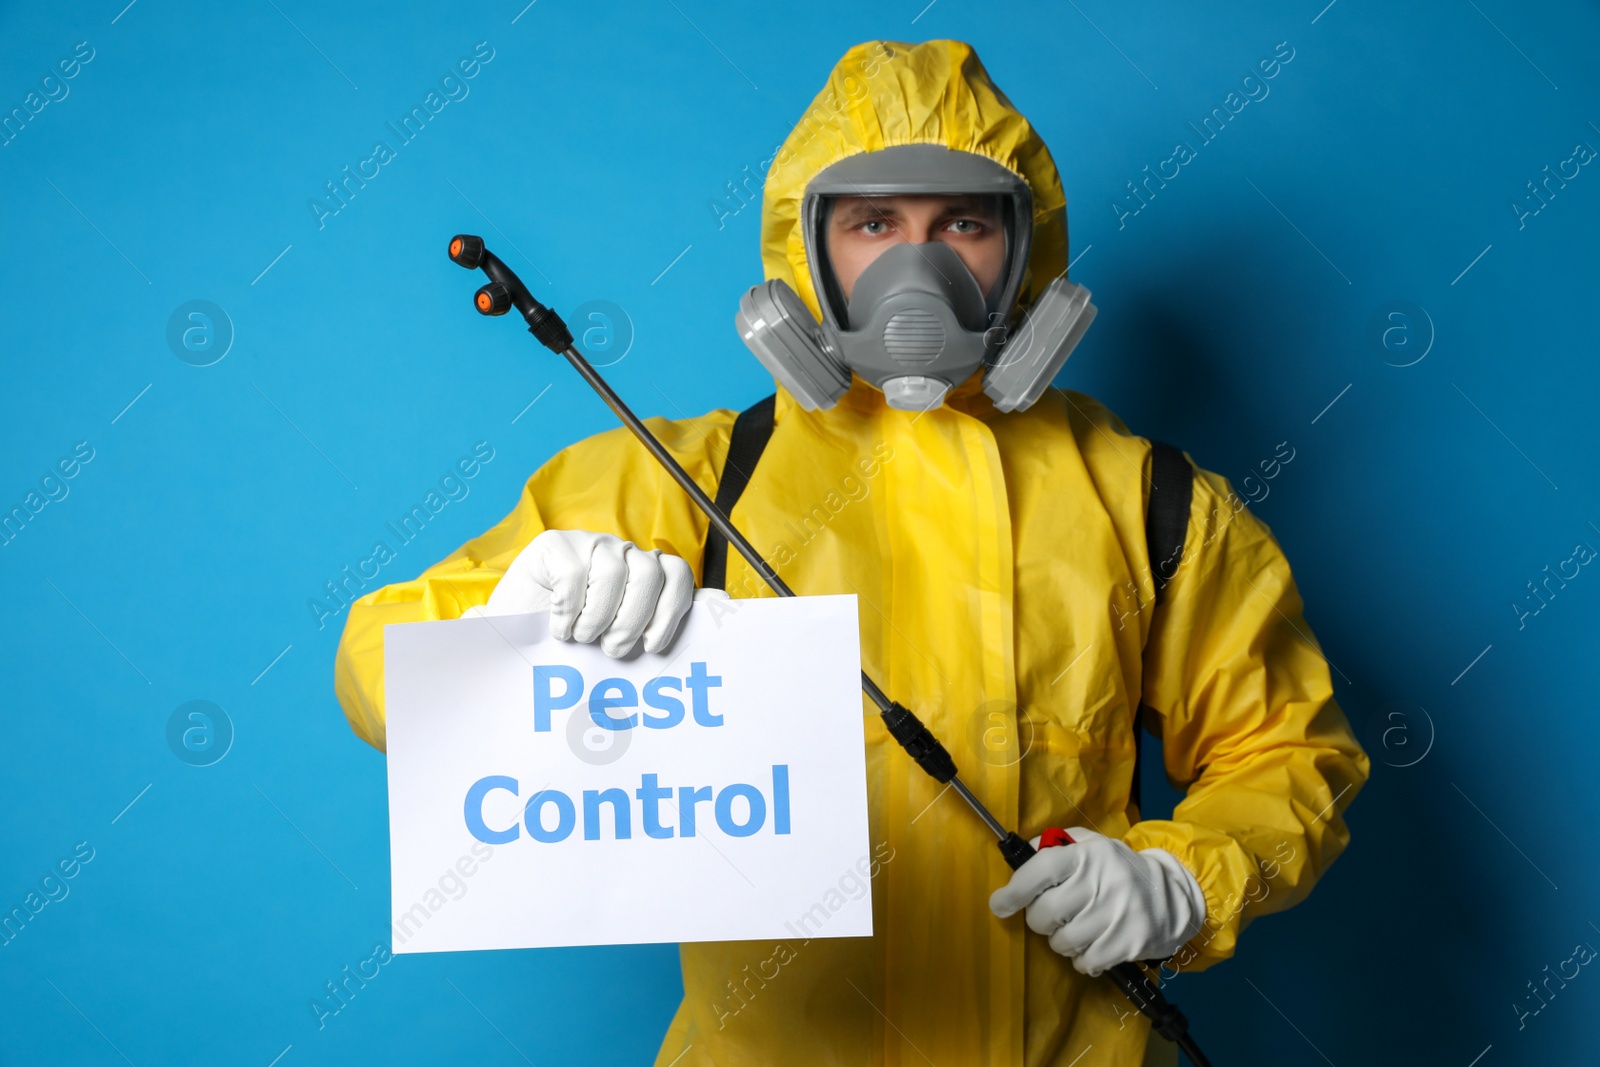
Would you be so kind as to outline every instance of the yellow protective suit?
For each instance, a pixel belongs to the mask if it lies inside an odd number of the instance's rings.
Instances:
[[[892,410],[860,379],[834,410],[806,413],[780,388],[772,438],[733,517],[800,594],[858,594],[863,665],[893,697],[912,707],[954,753],[966,782],[1001,821],[1029,837],[1049,826],[1087,825],[1136,847],[1172,851],[1200,880],[1209,913],[1207,927],[1174,961],[1193,971],[1230,955],[1246,922],[1299,901],[1349,840],[1341,815],[1370,769],[1332,697],[1328,667],[1303,618],[1301,601],[1279,545],[1218,474],[1197,472],[1184,562],[1156,612],[1143,528],[1150,446],[1089,396],[1053,390],[1027,412],[998,414],[972,378],[942,408],[918,415]],[[1107,980],[1082,978],[1018,917],[997,921],[985,901],[1010,875],[983,824],[898,749],[865,701],[875,936],[867,938],[682,945],[685,996],[661,1048],[657,1065],[1140,1064],[1150,1030]],[[1025,177],[1036,201],[1028,299],[1066,266],[1065,200],[1049,152],[963,43],[936,40],[916,46],[879,41],[851,49],[770,167],[761,239],[767,276],[785,279],[818,312],[796,218],[804,185],[821,168],[853,152],[923,141],[985,154]],[[383,625],[454,617],[483,602],[520,549],[547,527],[607,531],[699,564],[708,524],[642,448],[620,428],[564,449],[533,475],[507,518],[420,576],[364,596],[352,606],[337,658],[336,692],[357,734],[384,747]],[[1189,788],[1172,821],[1140,821],[1129,801],[1136,706],[1154,709],[1169,778]],[[722,409],[699,418],[649,423],[704,489],[715,491],[734,415]],[[818,904],[796,930],[817,935],[853,880],[819,871]],[[727,587],[734,597],[770,595],[741,558],[730,552]],[[1172,1046],[1154,1039],[1151,1060],[1175,1062]]]

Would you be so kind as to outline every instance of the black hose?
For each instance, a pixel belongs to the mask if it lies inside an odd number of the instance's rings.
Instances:
[[[1202,1053],[1192,1036],[1185,1034],[1177,1040],[1177,1044],[1194,1067],[1211,1067],[1210,1062]]]

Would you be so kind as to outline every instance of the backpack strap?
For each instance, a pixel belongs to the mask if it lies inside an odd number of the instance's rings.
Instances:
[[[775,394],[757,402],[739,414],[734,422],[729,449],[715,496],[715,504],[726,515],[730,515],[746,487],[763,453],[774,427]],[[715,526],[710,526],[703,554],[701,587],[725,589],[728,541]]]
[[[1155,587],[1156,607],[1162,602],[1165,588],[1175,574],[1182,559],[1189,519],[1193,488],[1193,468],[1181,450],[1171,445],[1151,439],[1151,486],[1146,515],[1146,532],[1148,556]],[[1140,703],[1133,726],[1135,738],[1135,759],[1130,798],[1135,807],[1140,805],[1141,788],[1143,720],[1146,706]]]

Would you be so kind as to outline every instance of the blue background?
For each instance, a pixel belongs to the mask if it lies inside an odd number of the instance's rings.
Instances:
[[[1600,148],[1595,4],[1477,2],[1149,4],[816,3],[794,12],[699,0],[619,6],[548,1],[414,6],[268,0],[216,10],[165,1],[13,6],[0,17],[0,109],[8,112],[84,39],[95,56],[0,154],[4,212],[0,506],[9,511],[81,440],[95,457],[0,553],[5,675],[0,906],[9,911],[81,840],[96,856],[0,955],[0,1062],[95,1064],[437,1062],[647,1063],[680,996],[672,946],[397,958],[319,1030],[309,1002],[389,936],[384,761],[350,734],[331,691],[341,615],[320,628],[307,604],[480,440],[496,457],[381,576],[406,579],[502,517],[529,473],[562,446],[613,425],[600,403],[517,328],[472,313],[470,281],[443,257],[449,234],[481,231],[547,302],[614,301],[636,335],[611,380],[643,413],[676,416],[748,404],[771,387],[730,326],[738,296],[760,278],[757,204],[719,220],[711,204],[773,151],[848,45],[867,39],[965,38],[1052,147],[1068,193],[1076,279],[1093,289],[1100,316],[1060,380],[1240,484],[1283,441],[1296,451],[1255,508],[1287,549],[1345,708],[1374,756],[1374,779],[1349,813],[1354,845],[1304,905],[1251,927],[1237,959],[1173,985],[1216,1063],[1565,1063],[1592,1046],[1600,980],[1586,971],[1520,1029],[1513,1003],[1582,941],[1600,946],[1594,653],[1600,581],[1587,566],[1521,627],[1512,604],[1581,542],[1600,547],[1593,321],[1600,174],[1591,164],[1521,225],[1512,204],[1581,142]],[[321,229],[307,205],[482,40],[495,52],[468,87]],[[199,298],[223,307],[236,337],[222,361],[200,368],[176,358],[165,337],[174,309]],[[236,733],[225,759],[197,769],[168,748],[168,717],[190,699],[219,704]],[[1295,56],[1213,143],[1190,128],[1283,40]],[[1198,157],[1121,226],[1111,204],[1185,139]],[[1393,300],[1418,305],[1383,347],[1370,334]]]

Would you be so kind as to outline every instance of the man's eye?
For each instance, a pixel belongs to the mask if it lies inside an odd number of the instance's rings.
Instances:
[[[883,232],[886,225],[882,220],[869,220],[861,224],[861,229],[870,234],[878,234]]]
[[[950,228],[955,232],[966,235],[975,235],[982,232],[983,226],[978,220],[970,219],[958,219],[950,222]]]

